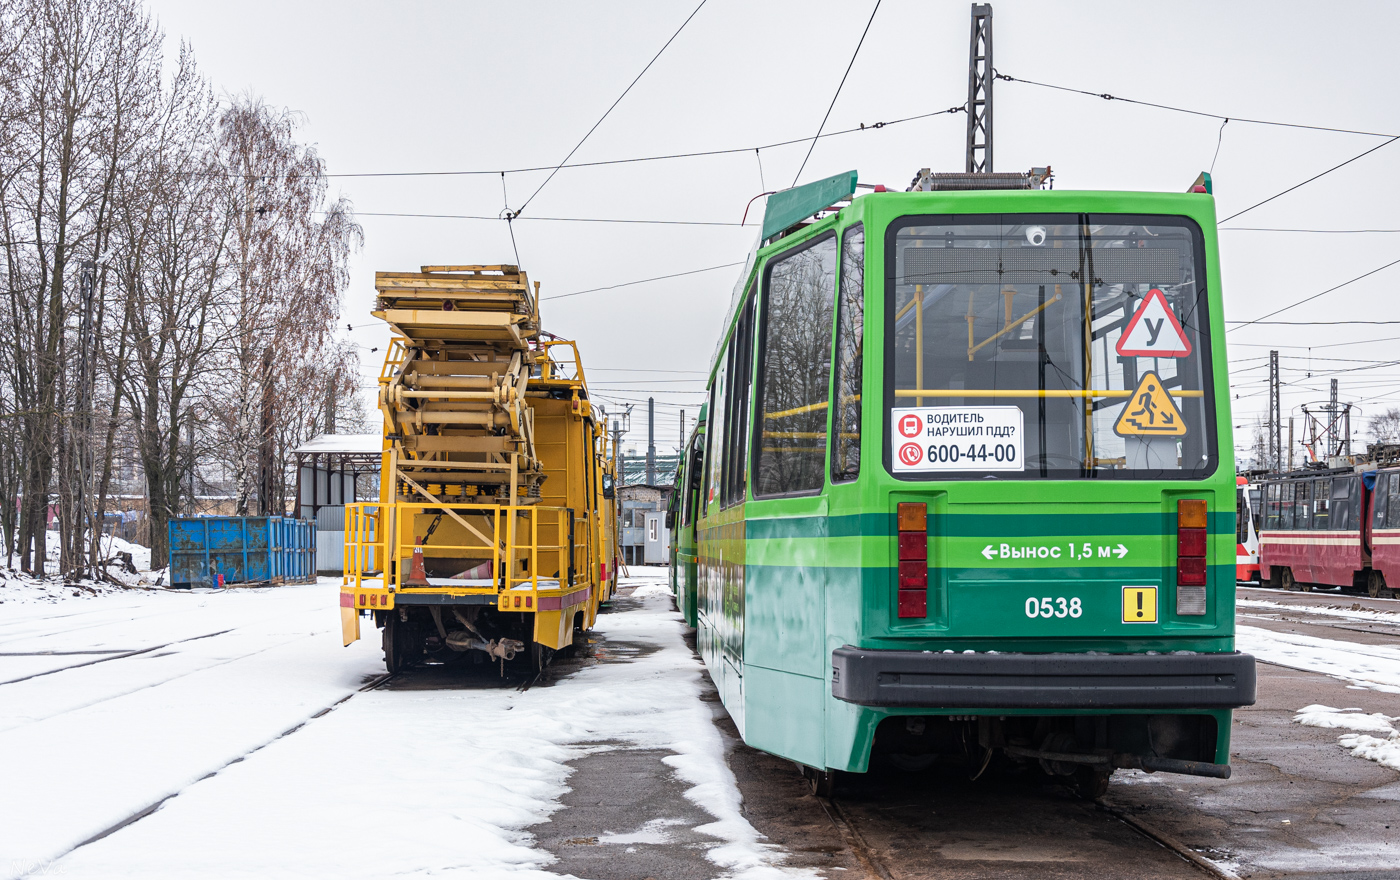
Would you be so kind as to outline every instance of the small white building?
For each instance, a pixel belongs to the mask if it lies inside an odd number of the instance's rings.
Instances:
[[[294,450],[297,461],[297,498],[296,517],[316,522],[316,570],[319,575],[343,574],[344,552],[345,504],[377,499],[384,440],[380,434],[321,434]]]

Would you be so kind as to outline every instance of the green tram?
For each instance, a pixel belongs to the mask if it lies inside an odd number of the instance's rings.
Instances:
[[[710,376],[703,419],[690,440],[672,513],[673,589],[724,704],[748,744],[801,764],[819,792],[841,771],[866,772],[874,755],[904,770],[960,762],[979,774],[995,759],[1061,776],[1087,795],[1101,794],[1119,767],[1228,778],[1231,710],[1255,701],[1254,658],[1234,651],[1235,479],[1214,203],[1205,174],[1188,193],[1073,192],[1038,189],[1037,170],[1028,175],[927,175],[906,192],[858,192],[854,171],[770,197],[761,237],[737,285]]]

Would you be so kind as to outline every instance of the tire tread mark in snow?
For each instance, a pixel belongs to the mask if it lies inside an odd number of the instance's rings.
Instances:
[[[165,796],[153,803],[89,837],[49,861],[54,863],[83,847],[104,839],[154,813],[167,802],[177,797],[188,788],[213,777],[276,742],[300,730],[312,721],[328,714],[357,695],[381,687],[396,675],[385,673],[311,715],[304,720],[227,762],[179,790]]]
[[[100,663],[142,655],[171,646],[214,637],[231,632],[232,628],[220,631],[206,634],[150,647],[98,658],[87,662],[74,664],[21,677],[0,682],[0,686],[22,682],[36,678],[93,665]]]

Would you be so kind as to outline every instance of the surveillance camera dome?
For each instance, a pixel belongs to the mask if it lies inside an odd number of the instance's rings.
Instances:
[[[1038,247],[1043,245],[1046,239],[1046,229],[1042,226],[1032,226],[1027,228],[1025,233],[1026,239],[1029,245]]]

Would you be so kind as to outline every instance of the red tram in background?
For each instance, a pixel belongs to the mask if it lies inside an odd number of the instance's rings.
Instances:
[[[1262,478],[1263,522],[1259,537],[1260,578],[1263,584],[1290,590],[1309,591],[1318,586],[1338,587],[1345,591],[1364,591],[1372,597],[1393,596],[1393,584],[1400,584],[1400,467],[1315,469]]]

